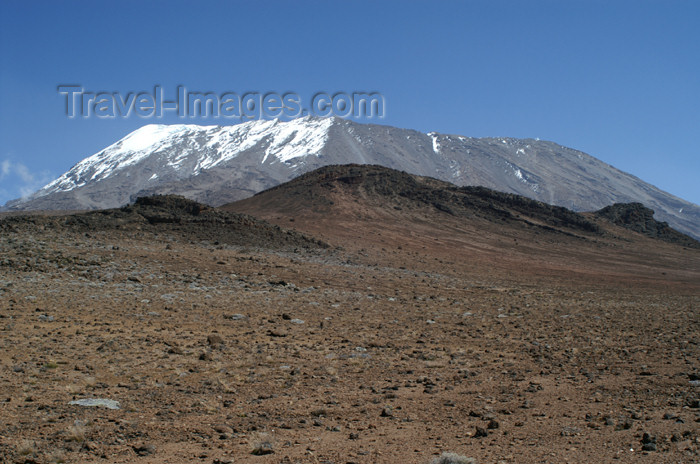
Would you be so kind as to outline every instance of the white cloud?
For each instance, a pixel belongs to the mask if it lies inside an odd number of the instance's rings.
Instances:
[[[2,179],[8,175],[9,175],[11,169],[12,163],[8,160],[3,160],[0,164],[0,179]]]
[[[13,184],[11,185],[3,185],[2,191],[13,190],[17,192],[23,198],[33,193],[51,181],[53,178],[52,174],[48,171],[33,172],[23,163],[5,159],[0,162],[0,179],[5,184]]]

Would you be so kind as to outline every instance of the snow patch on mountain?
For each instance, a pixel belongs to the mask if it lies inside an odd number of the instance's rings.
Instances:
[[[101,181],[152,156],[160,156],[163,166],[178,173],[178,178],[193,176],[233,159],[243,152],[260,144],[267,144],[263,163],[269,160],[287,163],[294,158],[312,155],[318,156],[326,143],[329,129],[334,122],[333,118],[313,118],[307,117],[284,122],[277,120],[258,120],[230,126],[166,125],[147,125],[135,131],[96,154],[85,159],[54,181],[44,187],[33,196],[34,198],[57,192],[67,192],[91,182]],[[159,176],[155,174],[148,180],[156,180]],[[184,165],[191,166],[184,172]]]
[[[125,152],[140,152],[147,148],[153,147],[167,139],[170,136],[194,126],[178,125],[146,125],[128,135],[123,139],[112,145]]]
[[[440,135],[435,132],[431,132],[427,134],[432,140],[433,150],[435,154],[439,154],[440,152],[441,146],[438,140],[438,136]]]
[[[317,156],[325,145],[328,138],[328,130],[333,123],[332,119],[297,119],[282,124],[278,124],[271,133],[271,141],[265,153],[264,163],[270,154],[282,162],[287,162],[295,158],[302,156],[314,155]]]

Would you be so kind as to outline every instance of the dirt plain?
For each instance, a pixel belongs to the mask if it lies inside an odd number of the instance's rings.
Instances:
[[[119,210],[81,215],[9,217],[0,220],[0,461],[11,463],[227,463],[426,463],[447,450],[486,463],[700,463],[700,250],[645,237],[591,215],[581,216],[597,227],[590,230],[529,210],[502,203],[509,217],[483,208],[469,213],[446,196],[439,205],[392,192],[379,192],[365,176],[360,181],[334,176],[318,189],[279,188],[217,211],[170,199],[166,207],[157,201]],[[117,400],[120,409],[81,406],[70,402],[90,398]],[[230,211],[252,214],[275,225]]]

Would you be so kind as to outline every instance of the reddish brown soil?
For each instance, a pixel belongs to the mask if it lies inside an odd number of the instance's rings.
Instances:
[[[0,462],[276,463],[426,463],[445,450],[476,459],[476,463],[700,463],[699,396],[700,352],[699,344],[700,251],[650,239],[600,221],[606,233],[564,233],[477,217],[467,220],[428,208],[399,209],[357,200],[356,190],[337,187],[327,211],[260,196],[230,207],[318,237],[332,247],[308,246],[305,237],[255,225],[267,233],[264,243],[236,243],[231,223],[135,225],[122,217],[119,229],[105,221],[66,224],[63,219],[41,218],[4,229],[0,241]],[[69,405],[70,400],[100,398],[120,401],[120,410]],[[656,451],[642,451],[644,433],[652,436]],[[250,453],[259,445],[274,452],[259,457]]]

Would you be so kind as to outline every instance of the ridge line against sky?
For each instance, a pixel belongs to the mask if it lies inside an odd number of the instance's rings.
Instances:
[[[197,118],[131,119],[66,118],[64,98],[56,91],[59,84],[79,84],[88,90],[126,93],[152,90],[158,84],[171,93],[179,84],[201,92],[296,92],[305,99],[319,91],[378,91],[387,99],[387,117],[383,120],[358,120],[411,129],[477,137],[538,138],[583,151],[685,200],[700,204],[700,155],[700,33],[695,23],[700,14],[700,1],[579,1],[351,2],[198,2],[196,9],[186,1],[102,2],[99,10],[84,1],[49,2],[29,1],[0,2],[0,204],[35,190],[139,127],[149,123],[228,124],[236,121]]]

